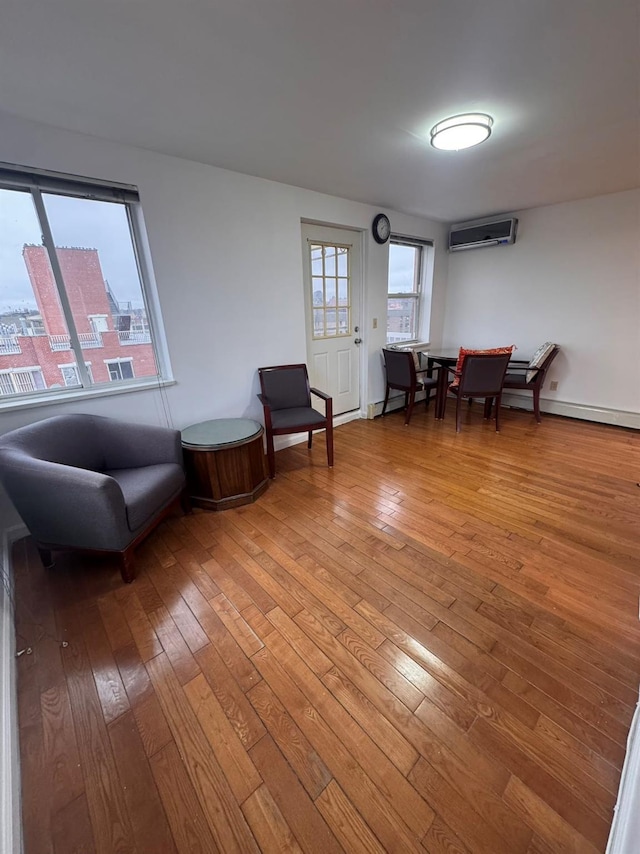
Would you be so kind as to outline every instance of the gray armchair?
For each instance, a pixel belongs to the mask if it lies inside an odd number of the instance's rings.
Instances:
[[[132,424],[98,416],[77,414],[53,417],[15,430],[0,437],[0,481],[38,545],[45,566],[52,564],[52,551],[72,549],[119,553],[123,581],[130,582],[135,576],[132,551],[183,494],[185,480],[179,431],[155,426]]]

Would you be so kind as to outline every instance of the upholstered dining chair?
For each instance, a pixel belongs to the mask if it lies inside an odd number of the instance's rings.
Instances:
[[[258,369],[261,391],[258,397],[263,405],[269,474],[270,478],[275,478],[275,459],[274,436],[305,432],[309,433],[307,447],[311,450],[313,430],[325,430],[328,467],[333,467],[333,402],[331,396],[315,388],[310,387],[306,364],[291,364],[278,366],[262,367]],[[314,409],[311,404],[311,394],[325,401],[325,416]]]
[[[548,369],[560,350],[559,346],[551,342],[545,342],[536,352],[530,361],[521,365],[511,364],[506,374],[503,386],[505,390],[522,390],[531,391],[533,396],[533,407],[536,421],[541,424],[540,403],[540,392],[543,386]]]
[[[450,384],[449,390],[457,396],[456,407],[456,433],[461,431],[461,403],[463,399],[485,398],[484,412],[485,420],[490,417],[492,404],[494,399],[496,403],[495,419],[496,423],[496,433],[500,428],[500,411],[503,383],[510,357],[510,352],[499,354],[492,353],[469,355],[465,357],[460,377]],[[446,397],[444,403],[446,405]]]
[[[386,348],[382,348],[386,378],[386,387],[382,415],[385,415],[391,389],[403,391],[405,395],[405,426],[409,425],[414,406],[416,393],[425,390],[425,406],[429,405],[431,390],[437,388],[438,383],[437,379],[428,377],[421,372],[422,376],[418,377],[413,352]]]

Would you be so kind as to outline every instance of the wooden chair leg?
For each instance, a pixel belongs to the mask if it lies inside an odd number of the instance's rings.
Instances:
[[[461,430],[461,398],[458,394],[456,404],[456,431],[458,434]]]
[[[414,406],[415,398],[415,390],[411,390],[408,394],[409,399],[407,409],[406,408],[405,426],[408,426],[410,421]]]
[[[136,574],[135,569],[134,551],[132,547],[120,553],[121,577],[125,583],[131,583],[134,579]]]
[[[181,494],[180,499],[181,506],[184,514],[192,514],[192,506],[191,499],[188,493],[186,487]]]
[[[493,397],[486,397],[484,405],[484,418],[487,420],[491,418],[491,414],[493,403]]]
[[[537,423],[541,423],[541,418],[539,397],[540,388],[533,388],[533,398],[534,412]]]
[[[334,464],[333,432],[333,424],[329,423],[327,427],[325,432],[326,436],[327,454],[328,467],[332,468]]]
[[[499,424],[501,404],[501,394],[496,398],[495,405],[495,412],[496,432],[499,432]]]
[[[425,388],[425,409],[428,409],[430,401],[430,398],[431,388],[427,388],[426,390]]]
[[[275,454],[273,436],[270,432],[267,432],[266,440],[269,475],[270,479],[275,479]]]
[[[382,411],[381,415],[384,416],[385,414],[389,398],[390,388],[387,384],[386,388],[384,402]]]
[[[312,431],[309,431],[308,434],[308,441],[307,445],[308,449],[311,449],[312,447],[312,439],[313,435]]]

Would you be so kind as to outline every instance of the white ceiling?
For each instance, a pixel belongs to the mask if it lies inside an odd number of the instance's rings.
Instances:
[[[640,185],[640,159],[638,2],[629,0],[285,0],[3,0],[0,21],[0,109],[54,125],[405,212],[453,221],[623,190]],[[468,110],[489,112],[496,120],[492,137],[478,148],[458,153],[436,151],[428,143],[428,129],[439,119]]]

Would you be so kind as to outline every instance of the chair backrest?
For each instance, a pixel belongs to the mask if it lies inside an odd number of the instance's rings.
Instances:
[[[505,375],[510,358],[510,353],[500,354],[466,355],[458,388],[459,395],[464,395],[481,397],[496,396],[501,393]]]
[[[278,410],[311,406],[310,388],[306,364],[263,367],[258,369],[262,393],[267,399],[271,410]]]
[[[460,347],[454,374],[454,385],[457,385],[462,373],[465,359],[468,355],[503,354],[507,353],[511,355],[515,345],[507,345],[498,347],[479,349],[471,349]]]
[[[68,414],[50,418],[21,427],[0,437],[0,467],[4,461],[28,457],[90,470],[100,470],[105,467],[105,454],[101,426],[107,419],[87,414]]]
[[[401,386],[410,388],[416,384],[416,374],[414,358],[412,352],[384,348],[382,349],[387,379],[388,384]]]

